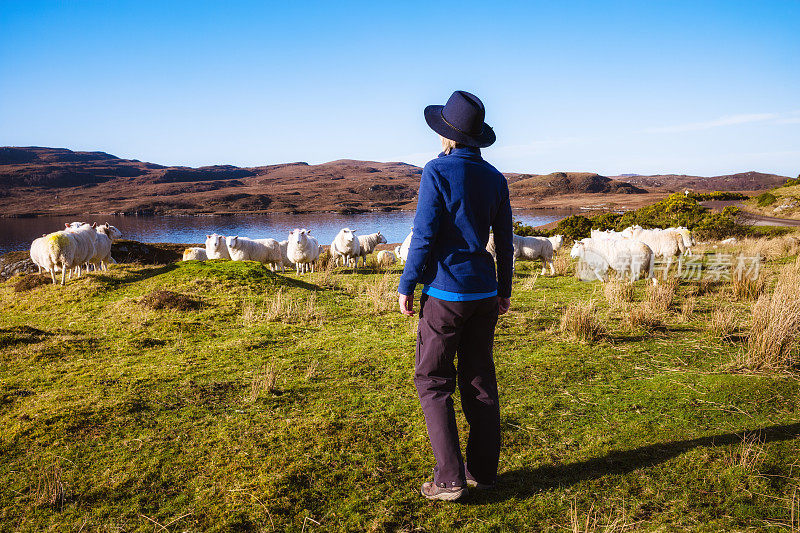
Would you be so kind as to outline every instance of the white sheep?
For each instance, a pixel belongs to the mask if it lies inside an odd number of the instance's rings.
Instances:
[[[183,252],[182,261],[196,260],[200,261],[204,261],[208,259],[207,253],[205,248],[201,247],[187,247]]]
[[[376,258],[378,264],[385,267],[392,265],[396,263],[396,256],[394,252],[390,250],[382,250],[377,253]]]
[[[91,253],[93,253],[96,232],[92,226],[86,224],[81,226],[62,231],[55,232],[34,240],[31,246],[31,258],[38,267],[45,270],[49,273],[54,284],[56,283],[55,272],[61,270],[61,285],[65,284],[67,273],[72,277],[72,270],[86,262],[86,257],[89,252],[87,242],[91,243]]]
[[[205,248],[208,259],[231,259],[231,257],[226,243],[225,236],[214,233],[206,236]]]
[[[543,264],[542,269],[542,275],[546,275],[546,267],[549,266],[551,271],[551,275],[555,274],[553,259],[553,253],[552,242],[547,237],[526,237],[513,234],[513,256],[512,271],[515,271],[516,260],[521,259],[534,260],[541,259]],[[496,259],[496,251],[495,247],[494,234],[490,233],[486,246],[486,250]]]
[[[734,237],[730,237],[720,241],[719,244],[725,244],[723,245],[731,244],[735,244],[737,241],[738,240]]]
[[[93,259],[95,255],[97,238],[96,223],[91,225],[87,223],[77,222],[65,223],[65,227],[64,232],[69,234],[74,235],[75,247],[73,254],[73,264],[71,268],[74,268],[78,278],[81,275],[83,266],[87,264],[86,269],[88,272],[88,265]]]
[[[110,225],[109,222],[95,227],[97,234],[95,244],[95,253],[89,264],[93,266],[95,270],[101,269],[106,271],[108,263],[116,263],[111,254],[111,250],[114,240],[121,238],[122,234],[120,230],[114,226]]]
[[[359,257],[363,258],[363,265],[366,266],[366,258],[368,254],[372,253],[378,244],[386,243],[387,242],[385,238],[379,231],[368,235],[358,235],[359,248],[358,255],[355,256],[355,267],[358,267],[358,259]]]
[[[512,265],[512,271],[515,271],[515,264],[517,259],[537,260],[542,259],[542,275],[546,275],[546,269],[549,265],[551,275],[555,275],[555,270],[553,260],[553,246],[549,238],[532,236],[528,237],[513,235],[514,259]]]
[[[564,235],[558,234],[547,238],[552,243],[553,253],[556,254],[560,250],[563,245]]]
[[[407,261],[410,245],[413,235],[413,227],[412,230],[407,236],[404,240],[401,245],[395,248],[395,252],[398,257],[403,264]]]
[[[289,235],[287,249],[287,255],[290,261],[295,264],[296,271],[298,274],[310,271],[314,273],[314,263],[318,259],[320,252],[320,247],[317,240],[311,236],[307,229],[296,229]]]
[[[572,258],[579,259],[589,267],[598,279],[604,282],[608,281],[608,270],[612,269],[620,276],[629,276],[631,280],[640,279],[644,277],[652,279],[654,286],[657,282],[653,274],[653,264],[654,254],[647,244],[637,240],[625,238],[587,238],[576,242],[573,246],[570,254]]]
[[[343,228],[336,236],[329,247],[331,259],[334,266],[338,266],[340,256],[344,265],[350,264],[351,259],[356,260],[360,254],[360,243],[353,231],[348,228]]]
[[[254,261],[269,264],[272,271],[279,267],[283,268],[282,256],[280,246],[277,240],[269,238],[261,239],[250,239],[245,237],[233,236],[227,236],[226,243],[231,260],[236,261]]]

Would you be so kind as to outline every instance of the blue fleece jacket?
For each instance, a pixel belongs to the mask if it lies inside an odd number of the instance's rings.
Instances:
[[[502,297],[510,297],[512,277],[512,218],[507,181],[504,176],[491,165],[482,159],[479,148],[460,147],[427,163],[422,172],[412,236],[407,260],[397,291],[405,295],[412,295],[416,284],[421,283],[430,295],[455,295],[452,299],[470,299],[469,295],[482,296],[496,294]],[[497,258],[497,276],[493,258],[486,248],[491,227],[493,231]]]

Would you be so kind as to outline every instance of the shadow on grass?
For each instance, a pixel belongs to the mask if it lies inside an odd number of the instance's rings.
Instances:
[[[106,288],[116,288],[125,285],[145,280],[171,271],[178,267],[176,262],[158,267],[151,267],[145,266],[135,271],[126,273],[124,276],[117,277],[104,274],[94,274],[93,278],[97,281],[105,284]]]
[[[761,441],[770,442],[789,440],[800,436],[800,423],[778,425],[757,429],[678,441],[653,444],[630,450],[612,452],[605,456],[574,463],[521,468],[499,474],[497,490],[480,491],[476,490],[471,492],[466,504],[482,504],[529,497],[546,490],[568,487],[582,481],[600,478],[607,475],[621,475],[643,468],[656,466],[695,448],[723,446],[740,443],[743,433],[758,433]]]

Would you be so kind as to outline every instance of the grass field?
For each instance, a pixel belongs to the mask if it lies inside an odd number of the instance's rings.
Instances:
[[[274,275],[259,264],[210,261],[153,266],[117,265],[106,273],[93,273],[63,287],[46,285],[15,293],[13,279],[0,285],[0,531],[799,531],[800,525],[800,383],[794,371],[744,372],[732,363],[746,348],[753,303],[746,295],[736,300],[731,283],[682,282],[658,295],[643,282],[619,290],[565,276],[535,277],[533,264],[517,274],[511,312],[499,321],[495,353],[501,396],[503,442],[499,485],[493,491],[473,491],[463,503],[425,502],[418,486],[430,478],[433,462],[412,378],[416,320],[397,314],[394,289],[401,270]],[[771,292],[780,265],[795,263],[795,255],[775,255],[766,264],[763,290]],[[563,313],[576,310],[595,327],[581,339],[568,324],[561,328]]]

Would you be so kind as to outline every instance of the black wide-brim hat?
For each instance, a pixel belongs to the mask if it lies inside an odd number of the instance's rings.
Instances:
[[[494,143],[496,139],[493,129],[484,122],[485,116],[485,107],[478,97],[465,91],[455,91],[444,106],[440,105],[430,105],[425,108],[424,114],[427,124],[437,133],[462,145],[481,148],[487,147]]]

